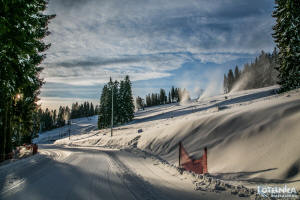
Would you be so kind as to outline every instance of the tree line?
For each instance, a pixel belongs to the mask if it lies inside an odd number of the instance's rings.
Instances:
[[[117,81],[112,81],[111,77],[110,81],[103,87],[100,99],[99,109],[98,122],[98,128],[101,129],[106,128],[111,126],[111,121],[115,125],[123,124],[129,122],[133,119],[134,115],[134,109],[135,109],[133,100],[132,91],[132,85],[129,76],[127,76],[119,82]],[[113,115],[113,121],[111,120]]]
[[[39,132],[43,132],[46,131],[66,125],[67,121],[71,119],[94,116],[94,115],[98,114],[98,106],[94,106],[92,103],[86,102],[80,104],[79,105],[78,102],[74,103],[73,102],[71,109],[67,106],[66,107],[62,106],[59,107],[58,111],[56,110],[49,110],[47,107],[45,110],[39,109],[37,114],[38,118],[37,123],[38,121],[39,127]]]
[[[167,93],[164,89],[160,89],[160,92],[158,93],[153,93],[146,95],[145,100],[142,98],[138,96],[136,99],[136,104],[138,109],[142,109],[145,107],[149,107],[159,105],[168,104],[181,101],[185,95],[183,94],[188,94],[187,90],[186,89],[176,88],[173,85],[167,95]],[[188,98],[190,99],[189,95]]]
[[[8,154],[11,153],[14,146],[17,140],[28,143],[30,143],[34,135],[36,135],[37,123],[37,105],[38,97],[43,81],[39,76],[42,70],[39,64],[44,60],[45,56],[43,52],[49,48],[51,44],[46,44],[43,39],[50,33],[47,27],[50,21],[56,15],[47,15],[45,11],[47,7],[47,1],[43,0],[28,1],[20,0],[18,1],[0,1],[0,77],[0,144],[0,161],[6,159]]]
[[[276,22],[273,27],[274,33],[272,34],[278,50],[275,48],[272,54],[269,54],[262,52],[258,58],[256,58],[255,62],[250,64],[246,64],[241,72],[240,72],[236,66],[234,74],[230,69],[227,75],[224,75],[224,92],[227,93],[231,91],[239,81],[243,81],[240,89],[249,89],[263,87],[276,84],[277,82],[280,86],[280,92],[288,91],[293,89],[300,88],[300,18],[299,20],[300,12],[300,1],[275,0],[275,8],[272,16],[275,18]]]
[[[278,53],[276,47],[272,54],[262,51],[260,55],[256,58],[254,62],[245,64],[243,69],[241,71],[237,65],[234,70],[230,69],[227,74],[224,74],[224,80],[223,85],[224,93],[229,93],[234,87],[238,90],[252,89],[264,87],[274,85],[276,84],[278,80],[277,75],[278,77],[278,71],[276,70],[279,66],[277,61],[278,59]]]

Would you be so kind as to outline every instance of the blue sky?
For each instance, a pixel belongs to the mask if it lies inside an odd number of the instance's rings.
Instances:
[[[47,52],[47,57],[43,63],[44,70],[41,75],[46,82],[40,95],[43,107],[55,107],[60,104],[65,105],[75,101],[89,100],[94,102],[98,101],[103,84],[107,82],[110,76],[117,80],[128,74],[133,82],[133,94],[144,97],[149,92],[158,92],[159,88],[169,89],[172,85],[187,88],[193,97],[197,96],[200,90],[209,87],[213,94],[221,91],[223,75],[229,68],[249,62],[255,58],[261,50],[271,52],[275,46],[271,35],[274,20],[271,16],[274,5],[274,0],[183,0],[125,0],[121,1],[111,0],[50,0],[48,12],[57,14],[56,18],[48,26],[52,34],[45,40],[53,45]]]

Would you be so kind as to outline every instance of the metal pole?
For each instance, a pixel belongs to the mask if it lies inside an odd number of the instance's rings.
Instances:
[[[69,122],[69,132],[68,130],[69,134],[69,139],[70,141],[70,137],[71,125],[71,119]]]
[[[112,85],[112,107],[111,120],[111,138],[113,134],[113,92],[114,88]]]

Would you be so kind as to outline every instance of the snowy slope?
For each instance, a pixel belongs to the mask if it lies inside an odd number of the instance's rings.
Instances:
[[[91,117],[87,117],[74,119],[71,120],[71,126],[66,125],[62,127],[40,133],[38,138],[36,138],[32,141],[35,143],[51,143],[56,140],[62,138],[68,137],[69,133],[69,128],[70,130],[71,135],[85,134],[91,131],[96,129],[98,119],[96,115]]]
[[[278,87],[270,87],[260,89],[237,92],[227,95],[221,95],[187,103],[183,105],[173,104],[148,108],[137,113],[135,120],[131,123],[114,129],[114,136],[110,138],[110,130],[93,131],[84,136],[73,136],[71,140],[66,139],[58,140],[56,144],[111,146],[125,148],[134,146],[159,156],[172,164],[178,164],[178,142],[181,141],[188,152],[196,157],[201,156],[204,146],[208,147],[208,169],[210,173],[222,179],[233,181],[242,181],[248,183],[288,183],[300,188],[299,182],[300,176],[300,131],[300,91],[296,90],[285,94],[276,95],[273,90]],[[137,133],[137,129],[143,129],[142,133]]]

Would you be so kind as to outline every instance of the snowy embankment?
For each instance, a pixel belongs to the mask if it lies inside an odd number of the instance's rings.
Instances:
[[[69,120],[71,121],[71,126],[68,125],[48,131],[39,134],[39,137],[34,139],[33,142],[41,144],[42,143],[52,143],[52,142],[65,137],[68,137],[70,130],[70,134],[74,135],[78,135],[85,134],[91,131],[96,129],[97,119],[98,121],[97,116],[91,116],[93,117],[88,117],[73,119]]]
[[[178,144],[181,140],[185,148],[194,157],[201,156],[204,147],[208,147],[208,172],[216,177],[233,183],[244,184],[255,187],[260,184],[289,184],[300,189],[300,157],[300,90],[295,90],[288,93],[276,95],[273,91],[276,87],[269,87],[260,89],[244,91],[220,96],[203,99],[198,102],[193,102],[183,105],[174,104],[148,108],[144,111],[138,112],[134,121],[130,124],[114,128],[114,136],[110,138],[110,130],[94,130],[83,136],[72,136],[71,140],[66,139],[58,140],[55,144],[110,146],[122,148],[134,147],[158,156],[173,165],[178,165]],[[143,133],[137,133],[137,129],[143,129]]]

